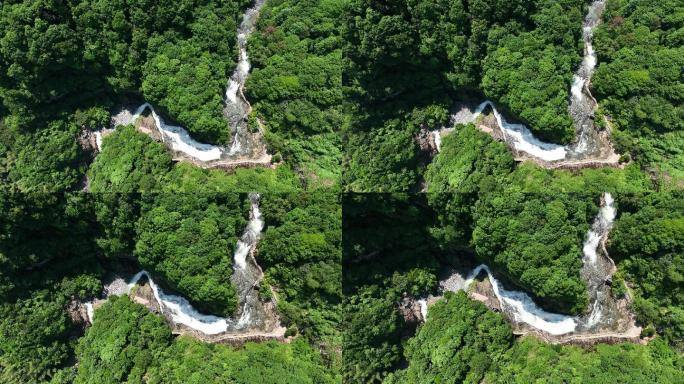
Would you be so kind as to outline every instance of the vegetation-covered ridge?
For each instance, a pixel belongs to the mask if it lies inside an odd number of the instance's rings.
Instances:
[[[428,131],[449,125],[449,117],[456,103],[479,103],[485,98],[492,99],[505,115],[530,127],[535,135],[547,142],[566,143],[575,136],[567,106],[570,84],[582,56],[582,23],[588,4],[582,1],[544,1],[512,2],[480,1],[453,2],[434,0],[404,1],[389,5],[360,0],[352,3],[345,19],[345,84],[349,91],[348,107],[354,117],[345,137],[349,150],[345,153],[343,183],[346,191],[417,191],[426,187],[430,191],[471,192],[473,185],[462,185],[465,180],[488,182],[477,187],[490,191],[500,183],[534,191],[547,180],[565,192],[573,192],[594,184],[601,178],[608,179],[608,186],[624,192],[681,188],[681,112],[679,96],[682,80],[680,54],[681,6],[675,1],[650,2],[646,1],[608,0],[602,21],[596,29],[593,44],[598,56],[598,67],[589,86],[599,105],[595,120],[600,129],[612,128],[611,140],[621,157],[619,169],[546,170],[529,163],[515,164],[507,147],[466,126],[459,125],[444,140],[439,156],[433,159]]]
[[[582,382],[612,382],[612,375],[634,384],[644,380],[672,384],[682,380],[680,297],[682,293],[680,264],[677,258],[681,251],[681,205],[684,200],[680,193],[617,194],[615,200],[618,216],[608,238],[608,251],[619,269],[612,279],[612,295],[619,298],[628,293],[632,299],[629,310],[635,313],[637,324],[643,328],[642,337],[656,336],[647,346],[624,343],[611,346],[599,341],[591,347],[553,346],[529,337],[512,341],[511,327],[501,314],[495,314],[461,293],[449,294],[429,307],[428,320],[423,326],[417,299],[438,293],[438,282],[450,268],[469,270],[481,262],[493,266],[495,275],[507,285],[532,295],[535,303],[553,312],[584,313],[588,310],[586,288],[580,276],[582,253],[581,246],[598,207],[597,196],[579,194],[460,194],[440,193],[436,194],[349,194],[344,201],[344,343],[345,358],[342,375],[350,382],[431,382],[438,380],[449,382],[530,382],[559,382],[572,379]]]
[[[409,341],[405,351],[408,368],[389,375],[383,382],[388,383],[432,383],[436,381],[448,383],[528,383],[533,382],[546,383],[569,382],[594,383],[620,382],[627,383],[676,383],[684,380],[684,360],[679,353],[661,340],[655,340],[646,345],[624,343],[620,344],[600,344],[589,349],[573,346],[547,344],[531,337],[514,340],[509,326],[501,315],[488,310],[483,304],[469,299],[464,292],[449,293],[431,308],[427,321]]]
[[[76,350],[79,363],[78,370],[65,371],[62,376],[75,375],[73,383],[118,383],[122,382],[179,383],[233,382],[242,383],[335,383],[335,375],[326,368],[320,356],[301,338],[290,344],[281,344],[273,342],[258,344],[248,343],[239,349],[221,344],[205,344],[186,337],[173,339],[168,328],[161,318],[125,297],[115,297],[96,310],[96,320],[79,342]]]
[[[246,225],[249,202],[245,193],[190,193],[131,194],[109,193],[41,194],[10,193],[1,191],[0,233],[0,381],[10,383],[118,382],[120,377],[136,377],[161,364],[159,382],[168,382],[162,373],[178,368],[174,381],[187,382],[189,372],[211,382],[221,375],[231,375],[218,363],[225,357],[209,358],[213,349],[192,340],[175,347],[173,354],[202,355],[187,366],[171,368],[174,364],[155,351],[158,345],[174,345],[169,338],[170,328],[163,320],[137,304],[109,303],[96,311],[94,324],[80,347],[84,314],[76,314],[76,303],[89,301],[101,295],[105,278],[110,272],[126,275],[145,267],[168,292],[184,296],[202,313],[231,316],[236,308],[236,293],[230,279],[236,242]],[[338,306],[340,301],[340,207],[337,195],[323,194],[261,195],[266,227],[256,255],[266,275],[261,291],[266,300],[272,286],[277,296],[282,320],[288,327],[288,336],[297,336],[292,345],[249,346],[232,351],[231,360],[263,361],[263,376],[235,376],[235,382],[298,382],[284,373],[270,376],[268,369],[278,369],[310,362],[317,367],[311,380],[305,371],[291,373],[304,382],[325,382],[336,377],[341,359]],[[73,362],[86,358],[76,369]],[[199,368],[197,361],[210,362]]]
[[[123,94],[138,94],[160,106],[173,118],[187,127],[198,139],[217,142],[228,139],[228,127],[222,116],[222,90],[235,63],[237,19],[247,1],[216,2],[209,0],[190,0],[177,4],[162,4],[150,5],[144,2],[88,1],[62,3],[49,1],[23,1],[3,3],[0,24],[3,31],[0,58],[4,68],[13,68],[0,74],[0,89],[6,125],[15,130],[40,129],[51,120],[63,118],[79,109],[84,110],[90,107],[107,108]]]
[[[593,88],[599,101],[602,112],[609,116],[613,124],[613,138],[620,153],[627,153],[644,167],[663,186],[684,187],[684,74],[682,70],[684,63],[684,38],[681,31],[684,26],[684,4],[675,0],[652,2],[640,0],[627,1],[621,0],[607,0],[604,22],[595,32],[595,43],[599,64],[593,80]]]
[[[223,115],[223,94],[238,53],[236,41],[237,24],[250,1],[240,0],[219,3],[211,0],[190,0],[172,5],[150,5],[144,2],[86,1],[64,3],[48,0],[5,2],[0,9],[0,118],[0,179],[21,191],[62,191],[88,187],[84,177],[92,156],[78,145],[84,130],[96,130],[108,126],[113,108],[143,99],[151,102],[162,116],[188,129],[191,136],[201,142],[224,144],[230,141],[230,128]],[[125,161],[136,162],[156,179],[163,179],[166,170],[174,169],[169,189],[189,191],[199,185],[210,191],[291,191],[295,189],[336,188],[339,179],[341,151],[338,130],[345,122],[341,109],[340,36],[335,22],[345,3],[320,1],[283,3],[269,0],[262,11],[263,17],[248,45],[256,76],[244,89],[254,106],[248,125],[254,128],[258,117],[266,126],[268,146],[275,163],[282,163],[277,169],[202,170],[184,163],[171,167],[160,151],[124,132],[126,139],[112,155],[100,160],[100,171],[112,172],[107,177],[118,180],[135,168]],[[149,190],[150,184],[143,184],[143,190]],[[147,161],[157,161],[151,165],[141,164]]]
[[[496,101],[530,127],[541,139],[567,144],[574,136],[574,128],[568,112],[568,97],[573,69],[581,60],[582,22],[586,5],[584,1],[482,1],[452,2],[439,0],[419,1],[403,1],[389,5],[360,0],[352,4],[345,20],[345,78],[351,94],[350,107],[356,114],[348,136],[350,150],[346,157],[345,179],[350,190],[407,190],[416,183],[422,162],[413,138],[421,128],[447,125],[449,110],[455,102],[474,98],[479,102],[483,95]]]
[[[348,119],[342,109],[342,59],[339,20],[349,0],[337,1],[319,0],[282,1],[267,1],[260,14],[256,30],[249,42],[249,53],[254,69],[246,84],[246,95],[252,104],[255,116],[265,124],[267,144],[277,160],[281,156],[289,162],[303,182],[310,187],[327,187],[339,185],[342,150],[339,132]]]

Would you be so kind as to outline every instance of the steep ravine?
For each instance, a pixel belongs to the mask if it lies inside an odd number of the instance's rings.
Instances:
[[[149,109],[156,131],[138,127],[140,131],[162,141],[173,154],[175,160],[187,161],[206,168],[222,167],[227,168],[242,166],[269,166],[272,157],[267,153],[261,128],[252,133],[247,125],[248,116],[251,110],[251,106],[244,96],[243,89],[251,67],[247,51],[247,40],[254,31],[259,12],[267,0],[256,0],[251,8],[247,9],[238,28],[239,61],[228,82],[225,95],[224,116],[231,129],[233,139],[230,146],[201,143],[193,139],[184,127],[169,124],[161,117],[150,103],[146,102],[134,109],[125,106],[112,116],[110,127],[102,129],[93,133],[94,148],[99,152],[102,147],[102,138],[110,133],[120,125],[134,124]]]
[[[286,329],[280,325],[274,302],[262,302],[259,298],[259,284],[263,277],[263,273],[256,261],[254,253],[264,225],[259,206],[260,195],[253,193],[249,196],[251,204],[250,220],[241,238],[236,245],[234,256],[234,266],[231,281],[237,289],[239,309],[235,317],[222,317],[201,313],[183,296],[167,292],[156,283],[149,272],[142,270],[127,279],[116,275],[105,285],[102,297],[91,302],[84,303],[90,323],[94,320],[94,308],[107,300],[110,295],[131,295],[134,287],[139,286],[142,279],[146,279],[152,294],[149,300],[137,296],[133,298],[163,315],[176,333],[190,333],[200,338],[210,341],[220,341],[254,337],[260,339],[271,338],[282,339]]]
[[[587,285],[590,304],[587,312],[578,316],[572,316],[549,312],[537,305],[526,292],[506,289],[487,265],[481,264],[465,275],[460,271],[451,271],[440,282],[441,292],[449,291],[468,290],[482,272],[486,273],[489,286],[485,286],[476,293],[471,292],[471,296],[486,303],[497,302],[496,310],[501,310],[511,322],[516,333],[536,333],[548,339],[556,341],[569,341],[581,337],[600,339],[600,335],[610,335],[617,338],[638,338],[640,330],[634,323],[632,315],[627,311],[627,303],[625,299],[617,300],[612,296],[610,289],[611,276],[615,271],[615,266],[605,250],[604,245],[616,215],[613,197],[608,193],[603,193],[600,211],[586,236],[583,246],[583,264],[581,275]],[[429,315],[428,305],[441,297],[441,294],[418,300],[424,320]]]
[[[614,150],[609,139],[609,131],[599,129],[594,122],[597,103],[590,91],[591,78],[597,63],[596,55],[593,46],[593,30],[599,24],[605,5],[605,0],[597,0],[591,4],[583,26],[584,56],[580,66],[574,75],[569,97],[569,112],[575,125],[576,139],[572,144],[564,146],[540,141],[525,125],[511,122],[505,118],[492,101],[486,100],[478,105],[457,105],[450,117],[449,127],[432,131],[435,150],[439,152],[441,144],[441,138],[452,131],[456,125],[462,124],[475,123],[484,131],[502,139],[512,149],[517,160],[531,160],[548,168],[570,167],[574,168],[604,166],[618,166],[620,157]],[[492,111],[496,120],[496,126],[492,128],[478,124],[478,118],[487,110]]]

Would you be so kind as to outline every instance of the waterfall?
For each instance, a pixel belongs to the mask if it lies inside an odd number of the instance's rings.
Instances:
[[[242,143],[241,138],[246,132],[246,118],[250,108],[249,104],[240,93],[250,70],[250,65],[246,49],[248,38],[254,30],[260,9],[264,4],[266,0],[256,0],[253,6],[246,11],[238,30],[239,59],[236,68],[228,81],[225,94],[226,98],[226,107],[224,111],[230,123],[236,129],[230,149],[223,146],[201,143],[193,139],[185,128],[167,124],[157,113],[151,104],[146,102],[141,105],[132,114],[128,109],[124,109],[112,117],[113,126],[134,124],[146,109],[150,110],[162,140],[173,150],[184,154],[193,159],[204,162],[219,160],[242,154],[243,150],[248,147]],[[98,149],[101,150],[101,132],[95,132]]]
[[[610,193],[604,193],[602,197],[602,204],[598,214],[593,223],[591,228],[588,233],[583,246],[583,264],[581,275],[586,282],[589,290],[591,305],[591,311],[588,317],[584,321],[584,328],[591,328],[601,323],[604,319],[610,320],[608,315],[613,304],[610,288],[605,283],[607,278],[609,278],[613,271],[613,265],[606,255],[605,259],[598,257],[600,243],[607,239],[608,234],[611,229],[616,216],[616,210],[614,206],[614,199]]]
[[[264,225],[261,212],[259,208],[260,196],[258,193],[250,193],[249,197],[251,205],[250,210],[250,220],[241,238],[236,247],[234,258],[235,267],[231,280],[238,291],[242,305],[240,317],[237,324],[237,328],[241,328],[248,325],[255,326],[262,324],[266,316],[263,304],[260,300],[256,287],[263,277],[263,273],[256,261],[254,257],[254,251],[257,243],[260,238]]]
[[[452,275],[442,282],[446,289],[451,291],[466,290],[483,270],[487,275],[493,291],[501,306],[502,311],[508,315],[513,321],[523,323],[552,335],[562,335],[580,330],[584,331],[593,330],[605,320],[605,313],[614,303],[605,282],[612,272],[612,263],[607,257],[601,258],[597,257],[599,244],[606,239],[616,216],[613,197],[608,193],[604,193],[600,210],[584,242],[583,249],[583,263],[582,276],[587,283],[590,296],[591,310],[588,315],[571,316],[549,312],[544,310],[535,303],[529,295],[524,292],[505,289],[495,277],[487,265],[481,264],[469,272],[462,283]],[[443,282],[449,281],[450,287]]]
[[[419,305],[420,309],[420,311],[423,321],[426,321],[427,317],[428,308],[427,305],[427,300],[424,298],[422,298],[417,301]]]
[[[167,294],[156,284],[147,271],[144,270],[139,272],[130,279],[128,283],[128,292],[134,287],[143,276],[147,278],[156,300],[160,308],[162,314],[168,316],[173,323],[177,324],[181,324],[208,335],[217,334],[226,332],[233,321],[229,318],[224,318],[216,316],[203,314],[196,310],[186,298],[177,295]]]
[[[585,256],[583,260],[586,265],[595,265],[597,260],[597,252],[599,243],[607,234],[611,228],[616,215],[616,210],[613,205],[614,199],[610,193],[604,193],[603,198],[604,202],[599,210],[599,214],[595,220],[590,231],[588,233],[583,246],[583,251]]]
[[[174,151],[182,152],[192,158],[202,161],[210,161],[220,159],[225,150],[221,147],[209,144],[201,143],[193,139],[185,128],[178,126],[169,125],[159,116],[152,105],[148,103],[144,103],[131,114],[127,109],[112,118],[119,125],[124,125],[133,124],[143,113],[146,109],[150,109],[156,127],[160,134],[162,140]]]
[[[500,112],[496,108],[492,101],[486,100],[477,106],[472,113],[462,113],[462,118],[468,119],[455,122],[458,124],[465,124],[475,121],[483,112],[487,107],[491,107],[498,125],[502,132],[507,142],[512,145],[514,149],[531,155],[546,161],[553,161],[565,159],[567,151],[566,147],[550,143],[546,143],[536,138],[528,128],[522,124],[512,123],[506,120]],[[440,149],[441,140],[436,140],[438,152]],[[439,130],[435,134],[439,137]]]
[[[102,149],[102,132],[98,131],[95,131],[94,133],[96,142],[96,146],[99,153]]]
[[[261,270],[255,260],[247,264],[247,257],[252,255],[264,226],[259,206],[260,195],[252,192],[249,197],[251,203],[250,214],[250,220],[241,238],[238,242],[234,256],[235,266],[231,281],[235,284],[241,305],[240,316],[237,321],[231,318],[203,314],[196,310],[188,300],[182,296],[167,293],[155,283],[150,273],[144,270],[140,271],[130,278],[127,283],[122,286],[119,279],[115,279],[111,286],[105,288],[105,295],[113,294],[126,295],[136,286],[141,278],[146,277],[162,315],[166,316],[175,324],[180,324],[207,335],[213,335],[231,331],[242,331],[263,324],[265,316],[263,306],[254,287],[262,277]],[[92,302],[85,303],[90,321],[92,324]]]
[[[255,29],[256,23],[260,9],[264,4],[266,0],[256,0],[253,6],[244,13],[242,21],[238,29],[238,35],[239,59],[235,70],[231,76],[226,93],[226,107],[225,112],[235,129],[235,133],[233,137],[233,142],[228,152],[231,155],[238,154],[243,150],[242,137],[246,132],[245,122],[251,108],[249,104],[242,93],[243,88],[251,67],[247,50],[247,45],[248,39]]]
[[[486,272],[496,297],[499,301],[504,312],[511,316],[514,321],[524,323],[553,335],[558,335],[573,332],[577,326],[577,322],[573,317],[561,314],[557,314],[546,311],[534,303],[530,296],[523,292],[504,289],[498,280],[496,279],[487,265],[481,264],[471,271],[466,279],[464,286],[467,288],[482,271]]]
[[[86,310],[86,314],[88,319],[91,325],[93,322],[94,314],[94,310],[92,302],[86,302],[84,305]]]
[[[254,193],[250,194],[251,207],[250,212],[250,221],[244,233],[238,242],[236,247],[236,251],[234,257],[234,261],[238,268],[242,269],[246,269],[246,259],[249,252],[256,244],[264,227],[264,223],[262,217],[259,207],[259,195]]]
[[[573,120],[578,137],[577,143],[571,150],[577,154],[581,154],[591,150],[596,150],[598,146],[594,143],[598,133],[595,128],[594,123],[594,116],[597,105],[589,90],[589,85],[598,60],[593,45],[593,31],[600,22],[602,12],[605,6],[605,0],[598,0],[593,2],[590,6],[583,25],[584,55],[581,65],[573,76],[573,83],[571,89],[571,94],[569,108],[569,112],[573,118]]]
[[[465,106],[451,116],[450,126],[453,127],[458,124],[466,124],[474,122],[488,106],[492,109],[498,126],[502,133],[507,144],[517,151],[523,152],[541,160],[551,162],[564,160],[570,156],[578,157],[588,156],[590,151],[593,153],[602,148],[593,142],[598,140],[598,134],[594,128],[593,120],[596,104],[587,87],[597,62],[596,55],[592,44],[594,28],[598,25],[605,5],[605,0],[597,0],[592,3],[584,23],[583,34],[585,45],[585,51],[582,64],[573,78],[573,82],[570,91],[570,99],[569,108],[577,133],[576,143],[564,146],[544,142],[535,137],[526,125],[508,122],[497,109],[492,101],[486,100],[472,109]],[[440,136],[442,130],[448,131],[453,128],[446,128],[433,131],[438,153],[440,149],[441,140]]]

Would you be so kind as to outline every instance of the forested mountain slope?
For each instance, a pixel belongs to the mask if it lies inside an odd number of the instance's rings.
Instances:
[[[617,218],[608,236],[608,254],[618,266],[611,282],[612,294],[617,297],[631,296],[629,307],[642,329],[639,343],[587,341],[574,345],[554,345],[533,336],[514,338],[510,332],[521,332],[503,303],[494,304],[485,296],[491,284],[478,285],[474,294],[444,292],[446,284],[457,284],[451,278],[454,270],[470,270],[481,262],[490,265],[501,289],[524,291],[534,297],[523,306],[541,305],[555,311],[588,313],[587,290],[580,272],[581,248],[590,218],[597,215],[595,200],[579,195],[534,195],[512,196],[496,194],[469,195],[440,193],[424,195],[388,194],[350,194],[344,201],[344,352],[343,375],[348,382],[483,382],[559,382],[572,381],[596,383],[620,381],[631,383],[643,382],[676,383],[683,380],[681,317],[682,268],[681,263],[681,205],[684,200],[680,193],[624,194],[616,196]],[[427,299],[426,308],[420,308],[419,301]],[[512,295],[511,306],[521,295]]]
[[[563,179],[567,190],[605,178],[610,186],[622,192],[681,187],[681,85],[682,9],[677,1],[660,2],[608,0],[598,26],[588,31],[584,20],[590,5],[584,1],[540,1],[520,2],[470,1],[405,1],[388,4],[360,0],[352,3],[345,19],[344,80],[349,93],[347,107],[355,116],[344,137],[349,148],[344,161],[344,189],[351,191],[429,191],[470,192],[473,186],[463,183],[473,173],[492,174],[487,179],[535,192],[537,179]],[[476,105],[486,99],[492,100],[508,122],[524,124],[536,137],[549,145],[565,144],[582,139],[574,131],[570,108],[573,97],[596,99],[599,107],[590,120],[618,152],[610,162],[569,163],[565,170],[537,162],[515,163],[509,147],[493,141],[506,141],[506,135],[492,140],[493,115],[475,123],[475,129],[459,125],[445,138],[438,155],[430,132],[454,126],[452,119],[463,105]],[[597,59],[598,65],[595,75],[579,87],[572,75],[580,68],[583,61]],[[583,39],[583,25],[594,41],[590,48]],[[494,183],[476,186],[489,191],[498,186]],[[576,96],[585,87],[592,94]],[[488,133],[476,132],[484,125]]]
[[[246,0],[222,2],[207,0],[192,0],[171,4],[101,0],[93,1],[5,1],[0,9],[0,136],[0,176],[21,191],[56,191],[89,188],[85,174],[95,151],[84,144],[92,134],[110,126],[111,113],[135,103],[150,102],[164,119],[184,127],[195,141],[223,146],[235,140],[224,111],[227,85],[238,60],[237,31],[243,12],[252,3]],[[346,120],[341,110],[340,36],[337,20],[345,2],[309,1],[305,2],[267,2],[247,47],[247,54],[253,59],[256,76],[245,85],[244,93],[254,106],[247,123],[251,130],[264,129],[271,162],[258,163],[259,169],[199,170],[187,165],[159,167],[157,162],[150,170],[156,179],[162,179],[166,170],[173,169],[170,190],[189,190],[193,184],[207,184],[207,190],[236,190],[289,191],[295,188],[336,188],[339,179],[341,154],[339,130]],[[141,154],[130,131],[116,149],[116,160],[107,155],[97,160],[99,172],[119,180],[131,167],[127,164]],[[141,161],[153,161],[154,145]],[[249,162],[237,162],[238,166],[254,166]],[[102,146],[106,150],[110,140],[104,139]]]

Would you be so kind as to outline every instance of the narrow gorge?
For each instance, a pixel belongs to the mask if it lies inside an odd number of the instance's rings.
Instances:
[[[246,10],[237,31],[239,52],[238,62],[228,82],[225,93],[224,117],[231,130],[232,144],[228,145],[201,143],[193,139],[186,128],[168,123],[159,114],[150,103],[146,102],[136,108],[125,106],[112,116],[110,127],[101,129],[93,133],[96,148],[98,152],[102,150],[103,137],[109,135],[119,126],[132,124],[137,126],[140,131],[164,143],[172,153],[175,160],[186,161],[205,168],[225,168],[263,166],[269,166],[272,158],[267,152],[263,138],[263,130],[260,123],[256,120],[257,127],[249,127],[248,123],[251,106],[244,96],[243,89],[251,68],[247,48],[248,38],[254,32],[260,9],[265,5],[265,0],[256,0],[252,6]],[[148,109],[153,121],[153,129],[137,124]]]
[[[442,136],[449,134],[457,125],[475,123],[480,129],[505,142],[511,148],[517,160],[531,160],[547,168],[576,168],[602,166],[619,166],[620,156],[614,151],[610,138],[610,128],[602,129],[594,122],[597,103],[590,90],[592,76],[597,64],[597,59],[593,44],[593,31],[600,22],[605,6],[605,0],[597,0],[591,4],[583,26],[584,55],[581,64],[573,76],[573,81],[569,94],[569,105],[568,110],[574,123],[576,136],[575,141],[568,145],[561,145],[545,142],[535,137],[531,130],[523,124],[511,122],[499,111],[490,99],[476,105],[459,104],[454,107],[454,112],[450,115],[449,126],[431,132],[437,153],[440,149]],[[480,123],[479,118],[490,109],[496,120],[495,126],[488,126]],[[609,122],[606,118],[605,124],[609,127]]]
[[[526,292],[505,288],[502,282],[496,278],[489,266],[482,264],[465,274],[460,271],[449,270],[440,282],[440,292],[468,290],[482,273],[486,273],[489,285],[479,286],[477,292],[471,291],[471,296],[504,313],[518,334],[535,333],[551,341],[570,342],[574,340],[606,337],[630,339],[634,340],[639,338],[641,328],[635,325],[633,316],[628,309],[628,299],[615,299],[611,293],[611,279],[616,269],[606,250],[605,245],[616,216],[613,196],[609,193],[603,193],[600,210],[585,238],[582,249],[583,254],[581,276],[587,286],[590,306],[582,315],[574,316],[550,312],[541,308]],[[438,300],[442,295],[419,299],[423,320],[429,317],[428,304]]]
[[[266,339],[284,339],[285,328],[281,326],[275,306],[275,300],[262,301],[259,296],[259,285],[263,277],[263,272],[255,259],[255,251],[264,226],[264,222],[259,207],[260,195],[252,192],[249,196],[250,204],[250,220],[235,248],[233,256],[233,274],[230,281],[237,288],[239,309],[234,317],[221,317],[201,313],[183,296],[166,291],[156,283],[148,271],[142,270],[127,278],[117,275],[112,276],[104,287],[102,297],[90,302],[84,303],[90,324],[94,321],[94,309],[108,299],[112,295],[131,295],[137,301],[158,312],[167,319],[175,333],[189,333],[201,339],[214,342],[235,340]],[[143,279],[152,291],[151,301],[141,296],[138,290],[144,287]]]

